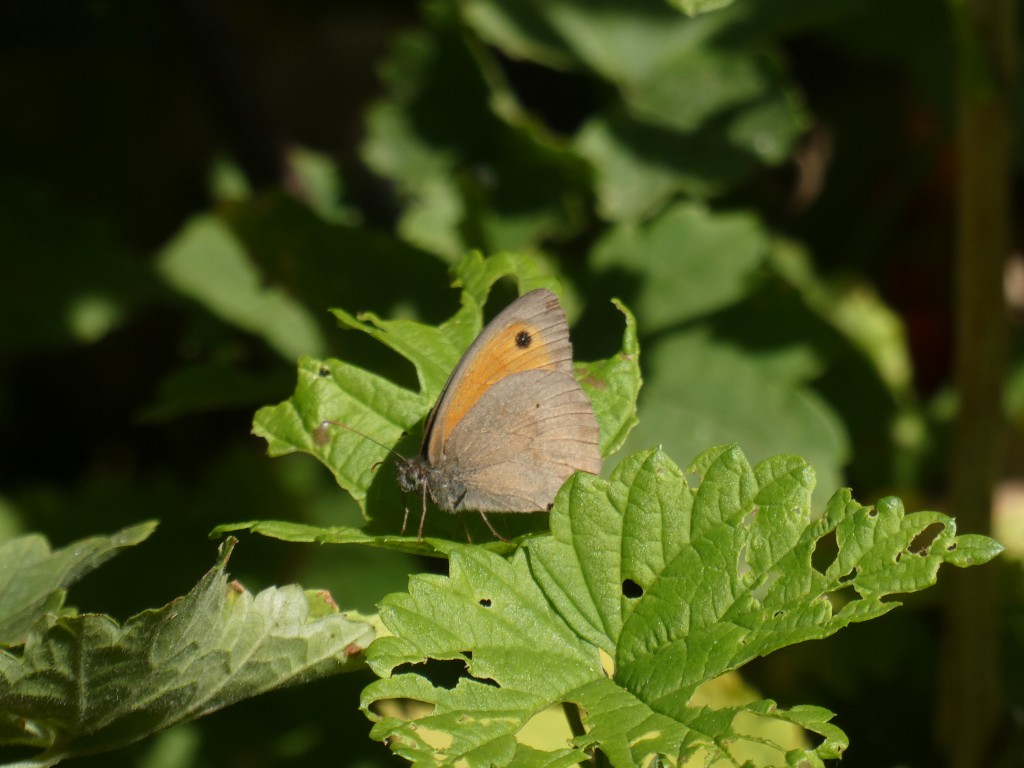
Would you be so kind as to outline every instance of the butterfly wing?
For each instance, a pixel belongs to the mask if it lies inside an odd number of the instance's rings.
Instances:
[[[547,509],[565,480],[577,469],[597,474],[600,470],[599,428],[588,398],[571,374],[556,370],[532,370],[508,375],[489,388],[449,434],[446,449],[446,473],[452,482],[444,487],[458,488],[459,498],[434,499],[444,508],[486,511],[531,512]]]
[[[566,316],[556,295],[544,288],[526,293],[508,306],[487,325],[456,366],[427,422],[422,451],[432,466],[440,466],[451,452],[445,448],[453,431],[494,386],[511,375],[532,370],[558,371],[572,378],[572,350]]]

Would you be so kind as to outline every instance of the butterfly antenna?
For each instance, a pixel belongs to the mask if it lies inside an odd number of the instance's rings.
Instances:
[[[333,425],[347,430],[367,440],[376,444],[401,459],[406,460],[406,458],[388,446],[358,430],[344,423],[333,420],[323,420],[313,432],[313,441],[318,446],[324,446],[330,441],[329,430],[329,426]],[[376,462],[370,471],[374,471],[382,462]]]
[[[323,420],[313,432],[314,443],[319,446],[326,445],[329,441],[329,426],[333,425],[347,430],[374,443],[383,448],[403,461],[407,461],[406,457],[389,447],[360,431],[346,424],[333,420]],[[404,515],[400,535],[404,535],[407,526],[409,513],[408,503],[404,503]],[[422,538],[423,520],[426,513],[426,501],[424,492],[424,510],[419,529],[418,541]],[[379,461],[372,465],[371,472],[375,472],[378,467],[385,462]]]

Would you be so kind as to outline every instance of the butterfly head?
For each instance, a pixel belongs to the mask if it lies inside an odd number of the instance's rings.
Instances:
[[[464,499],[466,492],[465,485],[459,480],[451,465],[445,469],[433,466],[421,455],[409,460],[400,459],[395,467],[399,486],[403,492],[414,492],[424,496],[424,501],[427,494],[442,510],[455,511]]]

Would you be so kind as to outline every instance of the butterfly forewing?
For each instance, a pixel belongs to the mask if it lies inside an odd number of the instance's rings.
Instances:
[[[556,295],[549,290],[539,289],[523,295],[507,307],[493,319],[465,353],[446,384],[435,408],[428,419],[422,452],[432,465],[438,465],[449,453],[445,446],[452,432],[495,385],[512,374],[534,370],[559,371],[572,376],[572,351],[566,317]]]

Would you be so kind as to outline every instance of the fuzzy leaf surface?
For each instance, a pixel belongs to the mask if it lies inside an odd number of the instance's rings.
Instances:
[[[371,734],[417,765],[527,765],[537,758],[515,736],[532,715],[553,704],[567,701],[580,707],[586,731],[565,748],[548,753],[550,759],[576,761],[595,747],[615,766],[651,765],[653,761],[682,762],[698,753],[724,765],[750,765],[739,749],[745,741],[776,750],[770,765],[817,765],[841,755],[848,742],[828,711],[812,705],[781,709],[769,699],[721,709],[690,704],[698,686],[777,648],[830,635],[850,623],[880,616],[900,604],[886,596],[919,590],[933,584],[940,564],[977,565],[995,556],[1002,548],[987,537],[957,536],[953,519],[933,512],[905,514],[899,500],[884,499],[871,508],[856,504],[846,490],[835,493],[824,515],[814,520],[809,507],[814,471],[798,457],[778,456],[751,467],[735,445],[706,450],[684,473],[658,450],[633,454],[618,465],[608,481],[578,473],[560,492],[551,515],[552,533],[532,539],[509,560],[465,546],[450,553],[450,575],[411,578],[409,593],[388,596],[381,606],[381,619],[395,636],[381,639],[368,652],[368,663],[382,678],[364,690],[363,707],[376,722]],[[811,749],[773,743],[741,724],[750,717],[792,722],[820,737]],[[431,714],[413,721],[373,714],[370,705],[385,698],[407,698],[433,705]],[[431,665],[444,660],[461,662],[467,673],[451,688],[430,683]],[[822,571],[811,562],[815,547],[835,541],[836,554]],[[611,678],[602,669],[600,650],[615,663]]]
[[[25,642],[29,628],[46,612],[58,613],[63,605],[66,588],[126,548],[144,541],[156,528],[156,522],[146,522],[129,527],[109,536],[94,536],[79,540],[56,551],[52,550],[45,538],[37,534],[21,536],[0,544],[0,647],[20,645]]]
[[[138,614],[121,625],[108,616],[92,614],[69,617],[44,616],[32,629],[22,654],[0,652],[0,733],[3,743],[35,747],[41,751],[25,765],[48,766],[74,756],[112,750],[170,726],[196,718],[246,698],[277,688],[332,674],[358,666],[359,655],[375,637],[372,625],[340,614],[326,593],[304,591],[296,585],[269,589],[254,595],[229,580],[224,568],[235,540],[222,544],[219,561],[191,592],[163,607]]]

